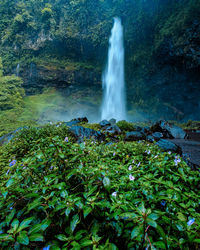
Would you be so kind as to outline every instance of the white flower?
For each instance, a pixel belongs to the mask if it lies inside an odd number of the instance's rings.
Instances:
[[[130,165],[128,169],[129,170],[131,171],[132,170],[132,166]]]
[[[118,196],[117,195],[117,192],[113,192],[112,195],[114,197]]]
[[[130,181],[134,181],[135,179],[135,177],[131,175],[129,175],[129,177]]]

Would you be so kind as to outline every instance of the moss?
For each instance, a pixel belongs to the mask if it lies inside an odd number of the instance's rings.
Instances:
[[[89,70],[100,70],[100,67],[98,67],[95,65],[88,63],[90,62],[77,61],[71,60],[68,58],[65,59],[61,58],[51,57],[53,56],[42,55],[44,56],[35,57],[31,58],[31,62],[35,63],[39,66],[44,67],[49,70],[55,70],[64,69],[69,71],[73,71],[82,69]]]
[[[200,121],[197,121],[189,120],[185,123],[178,123],[175,121],[173,121],[173,123],[179,126],[183,129],[190,130],[194,130],[192,129],[196,130],[200,130]]]
[[[101,126],[99,124],[95,123],[92,124],[88,123],[84,123],[80,125],[84,126],[82,127],[93,129],[97,131],[101,129]]]
[[[117,125],[121,130],[126,132],[127,131],[134,131],[135,129],[135,125],[134,127],[133,123],[125,121],[126,120],[122,120],[122,121],[117,122]]]

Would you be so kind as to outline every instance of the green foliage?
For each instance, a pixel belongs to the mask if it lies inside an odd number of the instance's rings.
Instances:
[[[174,121],[173,122],[184,129],[195,130],[199,130],[200,128],[200,122],[199,121],[195,121],[189,120],[185,123],[183,123],[181,124]]]
[[[17,106],[22,106],[23,104],[24,89],[21,87],[22,83],[22,81],[20,78],[13,75],[14,76],[5,76],[0,77],[0,110],[4,110],[11,109]]]
[[[192,64],[198,66],[198,58],[195,54],[187,56],[188,52],[192,49],[198,48],[198,43],[193,47],[193,40],[198,40],[193,29],[193,22],[200,22],[200,5],[199,0],[183,0],[179,1],[167,0],[134,0],[124,1],[120,0],[110,1],[106,0],[68,1],[59,0],[55,1],[49,0],[44,1],[36,0],[32,0],[28,1],[22,0],[14,2],[8,0],[0,1],[0,31],[1,41],[0,48],[5,67],[5,72],[11,72],[20,60],[21,67],[28,68],[30,63],[37,58],[37,66],[44,66],[49,70],[58,70],[64,68],[69,71],[78,70],[81,68],[95,70],[97,65],[102,70],[104,66],[107,51],[109,34],[112,26],[112,20],[113,16],[117,16],[121,17],[124,28],[126,60],[126,80],[130,99],[129,104],[132,109],[140,107],[143,112],[149,111],[150,105],[153,110],[153,115],[158,112],[162,113],[161,109],[165,110],[164,97],[159,97],[159,84],[160,80],[155,80],[156,84],[150,84],[156,73],[159,67],[163,67],[161,59],[156,57],[163,51],[170,56],[165,58],[171,65],[170,57],[175,56],[175,68],[181,68],[180,65],[189,65],[186,63],[192,61]],[[54,71],[46,73],[50,78],[56,75]],[[195,39],[191,38],[191,42],[188,42],[190,30]],[[169,106],[174,106],[174,103],[170,100]],[[179,106],[178,99],[175,106]],[[176,113],[172,108],[170,112]]]
[[[3,66],[1,56],[0,58],[0,77],[4,76],[3,75]]]
[[[88,123],[84,123],[86,124],[81,124],[83,127],[92,129],[97,130],[97,131],[101,129],[101,126],[97,123],[92,123],[94,124]]]
[[[144,142],[125,143],[121,141],[117,144],[107,145],[88,141],[77,145],[64,124],[56,124],[38,128],[23,129],[12,142],[0,148],[0,237],[0,245],[3,249],[28,248],[40,249],[45,246],[50,245],[50,249],[141,249],[151,247],[158,249],[198,249],[200,228],[199,191],[200,172],[193,171],[180,159],[180,163],[174,164],[176,155],[161,152],[155,145],[150,145]]]
[[[17,128],[27,126],[32,126],[36,125],[36,120],[35,122],[34,117],[31,117],[31,113],[27,114],[29,115],[24,114],[24,109],[20,108],[15,108],[8,110],[0,111],[0,137],[11,132],[16,130]]]
[[[121,129],[121,131],[129,132],[127,131],[134,131],[135,129],[134,124],[126,121],[124,120],[117,122],[117,126]]]

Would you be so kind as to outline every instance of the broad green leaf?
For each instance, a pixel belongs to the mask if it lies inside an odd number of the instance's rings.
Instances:
[[[70,228],[72,232],[74,231],[79,221],[79,215],[77,214],[75,215],[74,215],[70,224]]]
[[[74,247],[71,249],[76,250],[82,249],[81,248],[81,247],[79,243],[75,241],[74,241],[70,244]]]
[[[44,239],[43,235],[39,234],[32,234],[29,236],[29,240],[32,241],[40,241],[40,242],[44,241]]]
[[[14,237],[13,239],[12,235],[6,234],[0,234],[0,242],[3,241],[14,241]]]
[[[8,193],[8,191],[3,191],[5,192],[2,192],[3,197],[6,198],[6,197]]]
[[[60,194],[61,197],[64,198],[68,197],[68,192],[65,190],[63,190]]]
[[[130,212],[126,212],[128,213],[124,213],[120,214],[120,218],[125,220],[128,219],[133,219],[138,217],[138,215],[134,213]]]
[[[59,153],[59,157],[62,159],[66,158],[65,157],[65,155],[63,153]]]
[[[14,179],[9,179],[7,183],[6,182],[6,187],[10,187],[14,182]]]
[[[51,220],[50,219],[46,219],[42,221],[41,224],[41,230],[44,231],[50,226],[51,222]]]
[[[13,229],[13,231],[16,231],[19,225],[19,220],[18,219],[14,219],[12,223],[11,224],[11,225]]]
[[[157,227],[157,223],[152,219],[147,217],[147,221],[146,219],[147,224],[155,228]]]
[[[118,249],[116,245],[112,243],[109,243],[109,250],[117,250]]]
[[[7,227],[13,218],[16,212],[16,211],[14,208],[11,213],[7,216],[5,221],[7,225]]]
[[[19,242],[21,244],[25,245],[29,245],[29,239],[25,231],[24,231],[20,232],[20,233],[17,237],[17,242]]]
[[[87,207],[83,209],[84,218],[88,217],[86,216],[89,215],[91,213],[92,209],[91,207]]]
[[[166,235],[162,227],[158,225],[157,225],[156,229],[160,236],[164,239],[166,239]]]
[[[144,204],[145,203],[141,203],[141,204],[138,208],[137,210],[142,214],[144,214],[146,211]]]
[[[68,239],[64,234],[61,234],[54,236],[61,241],[67,241]]]
[[[42,225],[41,224],[37,224],[33,226],[29,229],[28,234],[31,234],[39,232],[41,229],[42,231]]]
[[[178,219],[181,221],[187,221],[187,217],[186,217],[180,212],[178,212]]]
[[[30,226],[29,224],[30,224],[35,217],[30,217],[26,219],[21,222],[19,227],[17,231],[18,232],[19,232],[26,228]]]
[[[131,239],[135,238],[140,235],[141,231],[141,227],[139,226],[137,226],[132,230],[131,235]]]
[[[38,199],[33,201],[32,203],[28,204],[28,211],[30,211],[35,208],[40,206],[42,204],[40,200],[42,199],[40,198]]]
[[[161,241],[159,241],[152,244],[155,246],[159,249],[166,249],[165,243]]]
[[[83,234],[87,234],[87,231],[85,230],[79,230],[76,234],[74,238],[76,240],[80,240],[83,236]]]
[[[65,211],[65,215],[68,217],[71,211],[71,208],[68,207]]]
[[[95,192],[98,188],[98,186],[96,186],[92,187],[89,191],[90,192],[85,193],[84,196],[88,197]]]
[[[179,231],[184,231],[185,230],[184,226],[182,222],[178,222],[176,223],[176,227],[177,227]]]
[[[86,247],[91,245],[94,243],[90,240],[86,240],[88,239],[81,241],[80,244],[81,247]]]
[[[150,213],[152,214],[148,215],[148,219],[149,218],[153,220],[157,220],[159,217],[159,215],[155,213]]]
[[[196,239],[192,242],[199,243],[200,243],[200,239]]]

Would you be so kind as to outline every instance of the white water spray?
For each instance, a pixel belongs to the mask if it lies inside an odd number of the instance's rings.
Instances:
[[[123,34],[123,29],[120,18],[114,18],[114,23],[109,41],[109,45],[108,58],[107,66],[102,78],[102,84],[104,93],[103,94],[103,102],[102,106],[101,119],[109,119],[114,118],[117,120],[126,120],[126,111],[125,92],[124,69],[124,57]]]

